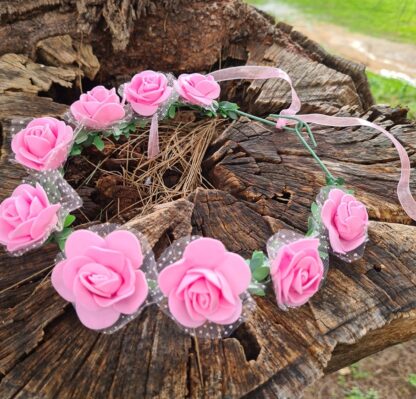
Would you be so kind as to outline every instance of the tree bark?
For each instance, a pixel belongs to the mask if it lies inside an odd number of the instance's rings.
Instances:
[[[370,354],[416,336],[415,225],[400,208],[395,192],[400,166],[397,153],[386,138],[367,128],[314,128],[320,157],[331,171],[346,182],[367,205],[371,217],[370,238],[364,258],[350,265],[333,258],[324,288],[307,305],[289,312],[279,311],[270,288],[265,298],[256,298],[257,308],[253,315],[228,339],[196,342],[153,306],[115,335],[102,335],[89,331],[77,321],[74,311],[51,288],[49,273],[58,249],[52,244],[16,259],[0,251],[0,393],[2,398],[180,398],[261,397],[298,398],[304,388],[326,373],[332,372]],[[114,84],[144,68],[176,72],[208,71],[215,68],[248,63],[278,66],[290,73],[303,104],[302,111],[361,116],[384,126],[404,144],[414,165],[416,158],[416,125],[406,119],[406,111],[373,105],[363,67],[331,55],[301,34],[237,0],[211,1],[70,0],[0,1],[0,99],[1,144],[0,163],[1,199],[10,194],[25,172],[8,161],[12,119],[44,115],[63,116],[70,101],[79,94],[79,85]],[[225,128],[209,147],[202,168],[213,189],[198,188],[190,197],[154,207],[148,215],[136,217],[126,223],[146,234],[157,255],[173,240],[191,233],[221,239],[228,249],[248,257],[253,250],[264,249],[267,238],[283,226],[305,232],[310,206],[325,178],[296,137],[241,118]],[[223,85],[224,98],[237,100],[243,109],[262,115],[282,109],[289,103],[289,87],[278,80],[263,82],[242,82]],[[416,179],[412,176],[412,190],[416,188]],[[197,353],[203,370],[200,376]]]

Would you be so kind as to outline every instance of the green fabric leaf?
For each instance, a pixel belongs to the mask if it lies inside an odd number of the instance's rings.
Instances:
[[[173,103],[169,108],[168,113],[168,117],[172,119],[174,119],[176,115],[176,107]]]
[[[82,146],[78,145],[79,144],[74,144],[71,150],[69,155],[72,156],[76,156],[81,154],[82,152]]]
[[[65,244],[68,237],[73,231],[73,229],[71,228],[64,228],[61,232],[57,233],[55,233],[54,241],[57,243],[61,251],[64,251],[65,247]]]
[[[99,135],[96,135],[93,140],[92,144],[100,151],[104,150],[105,144],[104,142]]]
[[[88,138],[89,134],[87,131],[81,130],[77,135],[77,137],[75,139],[75,143],[78,144],[84,143]]]
[[[254,251],[251,258],[250,263],[250,267],[252,271],[259,267],[263,266],[263,265],[265,261],[265,256],[263,252],[261,251]]]
[[[253,278],[257,281],[260,282],[266,279],[268,276],[270,272],[270,271],[269,267],[263,266],[259,267],[257,267],[252,273]]]
[[[258,289],[251,290],[250,292],[252,295],[264,297],[266,294],[264,290],[260,288],[256,288]]]
[[[66,218],[64,222],[64,228],[66,228],[72,225],[76,218],[74,215],[69,214]]]

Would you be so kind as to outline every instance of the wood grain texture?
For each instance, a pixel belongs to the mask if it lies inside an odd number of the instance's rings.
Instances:
[[[303,389],[323,375],[352,363],[365,356],[416,336],[416,227],[399,206],[395,193],[399,172],[399,159],[388,139],[367,128],[314,128],[320,158],[335,175],[344,178],[368,206],[371,218],[369,243],[364,258],[351,265],[332,258],[326,284],[307,306],[288,312],[279,311],[270,287],[265,298],[256,298],[257,310],[229,339],[195,342],[152,305],[121,331],[111,335],[100,335],[83,328],[72,309],[51,288],[49,273],[58,249],[51,244],[17,259],[0,252],[0,398],[13,398],[299,398]],[[223,65],[258,63],[283,67],[290,73],[306,110],[343,115],[360,115],[385,127],[401,141],[410,154],[412,165],[416,164],[416,125],[406,119],[406,111],[373,105],[362,66],[334,57],[284,23],[275,24],[270,18],[237,0],[211,1],[159,1],[67,0],[0,1],[0,54],[10,53],[0,59],[0,85],[4,92],[0,97],[1,146],[0,151],[0,200],[9,195],[25,172],[9,163],[9,144],[16,118],[45,115],[62,116],[68,107],[60,103],[74,94],[73,84],[79,73],[100,68],[93,82],[110,84],[142,68],[182,71],[205,71]],[[325,179],[307,152],[290,132],[278,132],[243,118],[229,125],[211,144],[204,159],[203,172],[213,189],[198,189],[187,198],[155,207],[148,216],[134,218],[126,224],[145,232],[157,256],[173,240],[191,233],[222,239],[227,248],[248,257],[253,250],[264,249],[267,238],[281,227],[305,232],[310,205]],[[288,88],[283,82],[273,81],[224,84],[224,97],[238,100],[244,110],[254,110],[260,114],[278,111],[288,103]],[[91,52],[83,66],[78,66],[78,43]],[[198,369],[197,351],[202,365],[202,376]],[[416,191],[416,178],[412,176],[411,187]]]

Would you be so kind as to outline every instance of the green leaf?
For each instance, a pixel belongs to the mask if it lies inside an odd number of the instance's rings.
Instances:
[[[69,155],[72,156],[76,156],[81,154],[82,152],[82,146],[78,145],[79,144],[74,144],[71,150]]]
[[[266,294],[264,290],[265,289],[259,288],[251,288],[253,289],[249,289],[249,291],[252,295],[264,297]]]
[[[104,142],[99,135],[96,135],[93,140],[92,144],[100,151],[104,150],[105,144]]]
[[[238,114],[232,111],[228,112],[228,117],[233,120],[237,120],[238,118]]]
[[[173,104],[169,107],[168,112],[168,117],[172,119],[174,119],[176,114],[176,108],[175,104]]]
[[[416,388],[416,374],[414,373],[410,373],[408,377],[408,381],[410,385]]]
[[[223,101],[219,103],[219,109],[221,109],[227,111],[234,111],[239,109],[239,108],[238,104],[226,101]]]
[[[93,142],[96,136],[95,134],[90,134],[87,138],[87,140],[83,143],[83,147],[89,147]]]
[[[311,212],[313,217],[317,220],[319,220],[320,217],[319,212],[319,207],[317,203],[315,202],[314,201],[311,205]]]
[[[66,218],[64,222],[64,228],[66,228],[72,225],[76,218],[74,215],[69,214]]]
[[[326,259],[328,258],[328,253],[323,251],[319,250],[319,254],[321,258],[325,260]]]
[[[314,218],[311,216],[309,216],[308,219],[308,230],[305,236],[309,237],[310,236],[314,233],[314,227],[315,223],[314,222]]]
[[[78,144],[80,144],[84,142],[88,139],[89,133],[87,131],[81,130],[77,135],[75,139],[75,143]]]
[[[141,120],[139,120],[138,125],[141,128],[145,128],[147,125],[148,121],[143,119]]]
[[[268,277],[270,272],[270,268],[266,266],[260,266],[262,267],[257,267],[257,268],[253,270],[252,275],[255,280],[259,282],[263,281],[264,280]]]
[[[73,231],[73,229],[71,228],[65,228],[60,232],[55,234],[54,240],[58,245],[61,251],[63,251],[65,247],[65,244],[68,237]]]
[[[250,267],[252,271],[253,271],[259,267],[262,267],[265,262],[265,256],[263,252],[261,251],[254,251],[251,258],[250,263]]]
[[[336,178],[334,179],[327,177],[326,180],[327,185],[332,186],[341,186],[345,185],[345,180],[342,178]]]

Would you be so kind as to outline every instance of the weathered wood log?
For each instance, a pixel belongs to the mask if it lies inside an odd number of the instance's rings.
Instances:
[[[147,308],[142,315],[114,335],[99,335],[82,327],[71,308],[51,288],[49,275],[57,249],[53,244],[17,259],[0,252],[0,393],[2,398],[99,398],[265,397],[298,398],[304,388],[324,374],[345,366],[365,356],[416,336],[415,225],[403,212],[394,194],[400,165],[395,150],[385,138],[367,128],[314,128],[319,155],[336,175],[344,178],[371,211],[370,241],[363,259],[350,265],[333,258],[325,286],[306,306],[284,313],[277,308],[272,292],[257,300],[257,311],[227,340],[196,342],[177,328],[174,323],[154,307]],[[0,65],[0,102],[1,142],[0,165],[1,199],[10,194],[25,172],[8,161],[12,118],[45,115],[62,116],[68,107],[60,103],[76,94],[80,71],[91,79],[99,67],[95,83],[116,82],[142,68],[182,71],[208,70],[219,65],[254,63],[280,66],[289,72],[307,111],[348,114],[355,113],[384,126],[404,144],[414,165],[416,158],[416,125],[406,120],[406,111],[370,106],[372,102],[362,66],[329,55],[317,45],[282,23],[274,26],[271,19],[237,0],[213,1],[141,1],[85,0],[75,3],[61,0],[0,1],[0,54],[24,53],[3,55]],[[260,124],[241,119],[231,124],[213,141],[205,157],[202,170],[214,189],[198,189],[187,198],[156,207],[147,215],[127,222],[145,233],[158,256],[170,241],[191,233],[222,239],[228,248],[247,257],[255,249],[264,249],[267,238],[281,227],[290,227],[304,233],[310,206],[325,178],[294,135],[269,129]],[[224,85],[225,98],[236,98],[244,109],[263,114],[283,108],[288,102],[288,88],[283,82],[271,81],[265,83],[245,82]],[[42,91],[54,99],[35,96]],[[199,372],[197,353],[200,357],[202,376]],[[84,47],[84,62],[78,57]],[[416,181],[413,175],[412,190],[416,190]]]

